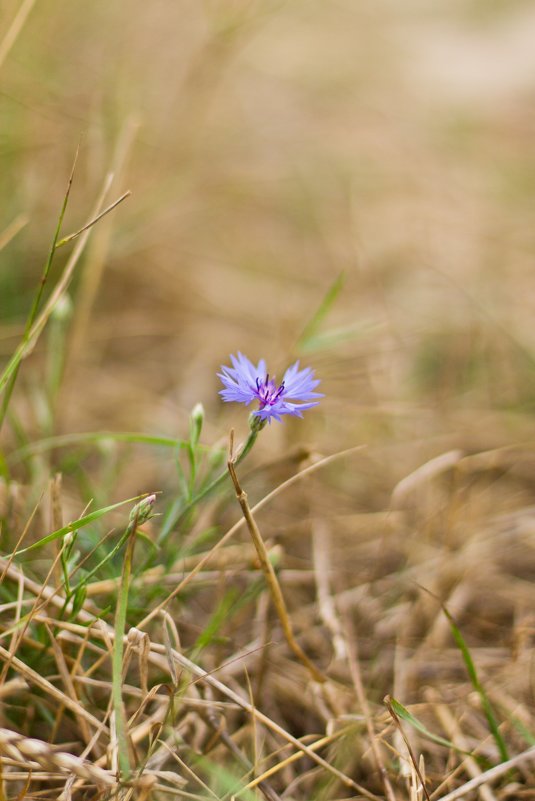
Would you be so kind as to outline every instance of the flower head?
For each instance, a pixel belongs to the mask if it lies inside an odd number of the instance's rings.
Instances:
[[[221,366],[222,372],[218,374],[225,388],[219,392],[225,402],[239,402],[248,405],[254,401],[258,401],[258,409],[253,412],[254,416],[269,422],[273,419],[281,422],[281,416],[287,414],[302,418],[302,411],[317,405],[322,394],[313,391],[321,382],[314,378],[314,372],[311,368],[299,369],[299,361],[287,369],[280,384],[276,382],[275,376],[271,376],[267,371],[265,360],[261,359],[256,367],[252,362],[239,352],[237,356],[230,355],[232,367]]]

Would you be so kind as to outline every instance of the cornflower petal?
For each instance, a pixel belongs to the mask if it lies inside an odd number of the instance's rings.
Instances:
[[[224,387],[219,393],[224,401],[244,403],[247,407],[253,401],[258,401],[259,407],[253,414],[263,420],[270,422],[274,419],[280,422],[283,414],[301,417],[303,411],[318,405],[319,401],[313,399],[324,397],[323,394],[314,391],[321,381],[314,378],[314,371],[310,368],[299,369],[299,360],[287,369],[280,385],[267,372],[265,359],[261,359],[256,366],[239,351],[237,356],[230,355],[232,367],[222,366],[219,375]]]

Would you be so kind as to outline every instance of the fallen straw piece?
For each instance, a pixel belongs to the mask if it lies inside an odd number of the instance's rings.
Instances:
[[[99,785],[113,786],[117,783],[114,776],[105,770],[78,756],[65,752],[57,751],[46,742],[33,738],[27,738],[20,734],[0,727],[0,752],[11,758],[24,763],[31,759],[48,770],[57,770],[63,773],[74,774],[78,777]]]

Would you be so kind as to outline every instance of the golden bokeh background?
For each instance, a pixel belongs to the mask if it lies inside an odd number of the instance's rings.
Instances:
[[[380,444],[393,451],[394,480],[416,464],[455,445],[487,449],[527,435],[533,400],[533,305],[535,298],[533,203],[535,164],[532,151],[535,89],[534,9],[528,2],[405,2],[200,0],[71,3],[35,2],[0,72],[2,229],[23,214],[28,222],[0,254],[4,354],[10,353],[42,269],[77,145],[80,153],[63,232],[83,226],[108,171],[116,172],[109,202],[129,188],[133,195],[96,227],[71,289],[74,311],[56,433],[107,428],[179,434],[195,401],[205,404],[209,435],[222,436],[231,424],[245,429],[243,410],[220,405],[216,369],[239,349],[255,360],[264,356],[278,375],[296,356],[315,367],[327,398],[306,422],[272,427],[264,446],[276,453],[290,441],[312,438],[323,452],[358,443]],[[334,282],[344,274],[343,287],[306,348],[299,338]],[[0,24],[6,31],[21,5],[11,0],[2,5]],[[58,257],[51,284],[67,257],[67,247]]]

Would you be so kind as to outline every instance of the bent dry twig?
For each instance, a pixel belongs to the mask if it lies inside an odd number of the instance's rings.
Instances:
[[[258,555],[259,560],[270,591],[275,608],[283,629],[284,634],[288,645],[295,655],[308,670],[313,680],[324,684],[328,680],[305,653],[295,638],[283,594],[274,569],[269,559],[267,550],[248,503],[247,494],[242,488],[237,477],[232,449],[233,443],[233,432],[231,432],[230,456],[227,465],[244,518]]]
[[[185,588],[205,566],[215,553],[221,549],[241,528],[246,519],[242,518],[233,525],[213,547],[179,583],[173,590],[161,603],[156,605],[142,620],[137,623],[137,628],[141,629],[146,627],[150,621],[178,595],[182,592]],[[252,508],[253,513],[261,509],[275,497],[308,475],[340,458],[360,450],[366,446],[359,445],[321,458],[289,478],[269,493]],[[236,463],[242,460],[246,452],[248,439],[240,453]],[[216,481],[227,475],[225,471]],[[215,484],[211,484],[207,491],[213,489]],[[195,503],[199,500],[200,496],[196,496]]]

